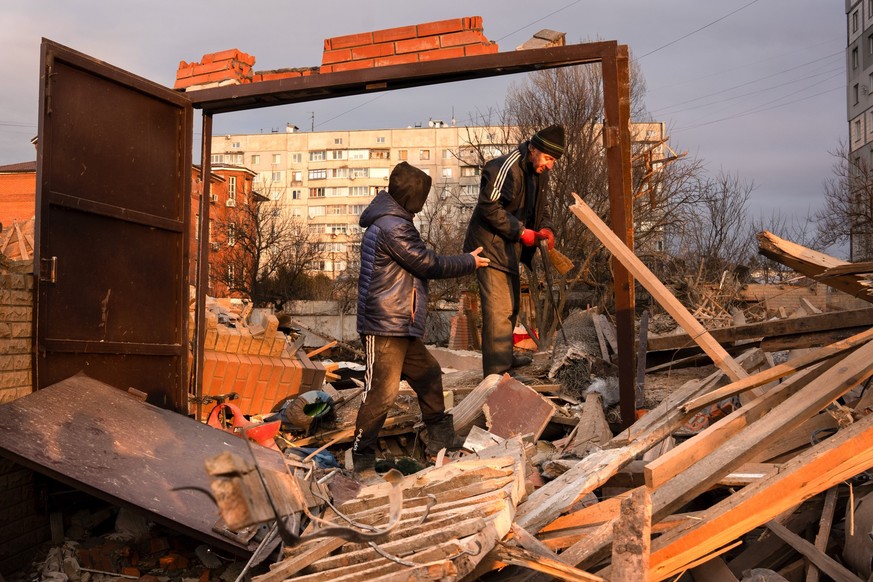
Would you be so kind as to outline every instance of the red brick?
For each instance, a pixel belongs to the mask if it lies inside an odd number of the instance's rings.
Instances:
[[[464,47],[466,57],[467,56],[471,56],[489,54],[494,54],[498,52],[498,47],[497,43],[492,42],[487,44],[475,45],[469,45]]]
[[[423,62],[451,58],[456,58],[465,56],[464,47],[452,47],[450,48],[441,49],[419,53],[419,60]]]
[[[414,38],[417,36],[417,28],[414,24],[410,26],[407,26],[381,30],[373,32],[373,42],[376,43],[393,42],[399,40]]]
[[[203,367],[201,375],[201,380],[203,385],[206,385],[213,376],[215,372],[216,364],[215,352],[206,351],[204,354]]]
[[[420,38],[395,42],[395,48],[397,55],[414,52],[419,52],[428,50],[432,50],[440,48],[438,37],[430,37],[426,38]]]
[[[375,44],[351,49],[351,60],[357,60],[390,56],[395,54],[395,50],[394,43],[387,43]]]
[[[481,32],[475,31],[465,31],[456,33],[443,35],[440,36],[440,43],[442,47],[449,47],[488,42],[488,40]]]
[[[410,54],[396,55],[389,57],[375,59],[375,66],[379,67],[386,66],[406,64],[415,63],[419,62],[419,53],[408,53]]]
[[[330,65],[331,71],[329,72],[339,72],[357,70],[374,67],[374,63],[373,60],[361,60],[359,61],[352,61],[345,63]]]
[[[304,72],[300,70],[288,69],[289,70],[266,71],[260,72],[255,74],[254,82],[267,81],[300,77],[304,75]],[[250,344],[250,336],[249,340],[246,344],[246,350]]]
[[[418,36],[421,37],[446,34],[465,30],[469,30],[474,23],[473,19],[479,17],[462,18],[452,19],[421,24],[417,25]],[[481,17],[478,22],[481,24]]]
[[[214,53],[208,55],[212,61],[229,60],[233,59],[238,60],[240,55],[245,53],[241,53],[238,49],[234,48]],[[206,62],[205,59],[207,55],[204,55],[204,60],[201,62]]]
[[[203,353],[210,354],[215,361],[213,376],[217,378],[223,378],[226,373],[227,365],[229,361],[227,354],[223,352],[216,352],[212,351]]]
[[[348,48],[370,44],[373,42],[373,36],[371,32],[366,32],[364,33],[360,33],[331,38],[327,41],[330,45],[329,50],[335,50],[344,48]]]
[[[325,51],[323,54],[322,64],[331,64],[348,61],[352,59],[352,49],[342,49],[338,50]]]
[[[222,384],[222,391],[226,393],[234,391],[238,370],[240,364],[238,354],[226,354],[228,361],[225,375]]]

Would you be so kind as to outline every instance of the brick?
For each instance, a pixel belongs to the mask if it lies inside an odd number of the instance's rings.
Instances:
[[[32,365],[31,356],[28,354],[19,354],[15,355],[7,355],[0,358],[0,370],[4,371],[23,370],[30,369]]]
[[[348,48],[344,49],[325,51],[322,57],[322,64],[333,64],[348,61],[352,59],[352,50]]]
[[[217,331],[217,337],[214,349],[219,352],[223,352],[227,351],[227,347],[229,339],[229,332],[227,327],[223,326],[219,326],[216,331]]]
[[[238,353],[249,353],[251,345],[252,337],[250,333],[245,329],[241,329],[240,344],[238,348]]]
[[[350,50],[351,55],[349,60],[357,60],[390,56],[395,54],[395,47],[394,43],[382,43],[358,47]]]
[[[21,386],[10,388],[0,390],[0,404],[11,402],[32,393],[33,391],[32,384],[27,386]]]
[[[31,370],[25,371],[0,372],[0,389],[11,388],[26,386],[32,386]]]
[[[414,53],[441,48],[439,41],[439,37],[427,37],[395,42],[395,50],[398,55],[409,53]]]
[[[214,350],[217,339],[217,331],[214,329],[207,329],[206,332],[204,342],[204,348],[207,350]]]
[[[280,333],[274,338],[270,352],[268,355],[274,357],[280,357],[282,354],[287,344],[285,335],[284,333]]]
[[[325,46],[326,50],[335,50],[344,48],[348,48],[365,45],[373,43],[373,35],[370,31],[364,33],[360,33],[336,37],[331,38],[324,42],[330,42],[330,47]]]
[[[233,391],[236,384],[236,379],[240,363],[239,356],[236,354],[226,354],[227,359],[228,361],[221,387],[223,393],[228,393]]]
[[[367,59],[360,61],[350,61],[347,63],[341,63],[334,65],[330,65],[331,73],[340,73],[344,71],[355,71],[361,69],[371,69],[374,65],[372,59]]]
[[[7,355],[12,354],[14,355],[27,354],[31,353],[32,342],[28,339],[14,338],[0,338],[0,355]]]
[[[268,81],[300,77],[304,76],[304,71],[297,69],[290,69],[286,70],[266,71],[255,73],[255,78],[252,78],[254,82]]]
[[[263,339],[258,337],[252,337],[250,345],[247,353],[252,354],[260,354],[263,347]]]
[[[481,18],[477,17],[469,17],[467,18],[459,18],[420,24],[417,26],[418,36],[422,37],[440,35],[468,30],[477,22],[472,19],[478,18],[479,27],[481,28]]]
[[[415,38],[418,34],[416,25],[409,25],[411,26],[406,26],[380,30],[372,32],[373,38],[373,43],[388,43],[400,40]]]
[[[415,63],[419,63],[419,54],[425,54],[423,53],[408,53],[410,54],[396,55],[389,57],[375,59],[375,66],[379,67]]]
[[[228,340],[226,348],[227,352],[235,353],[239,351],[239,347],[241,339],[241,333],[239,329],[233,328],[228,328]]]
[[[494,54],[499,52],[497,43],[492,42],[487,44],[475,45],[469,45],[464,47],[466,57],[467,56],[472,56],[488,54]]]
[[[419,53],[419,62],[425,62],[443,59],[465,57],[465,52],[464,47],[453,47],[449,48],[446,48]]]
[[[213,351],[208,353],[213,357],[215,364],[213,373],[213,377],[218,378],[223,378],[226,374],[227,367],[229,359],[226,353]]]
[[[450,47],[488,42],[488,40],[481,32],[475,31],[465,31],[461,32],[442,35],[439,37],[441,46],[445,48]]]

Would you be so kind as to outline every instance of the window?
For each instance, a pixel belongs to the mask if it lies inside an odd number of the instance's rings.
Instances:
[[[852,25],[852,32],[854,33],[858,31],[859,21],[859,13],[856,9],[856,11],[852,13],[851,17]]]
[[[402,149],[398,151],[398,159],[402,161],[408,160],[408,150],[404,149]]]
[[[325,188],[321,187],[323,188],[310,188],[309,191],[309,197],[312,198],[316,198],[325,197]]]
[[[282,181],[282,172],[278,171],[276,172],[272,172],[271,174],[271,178],[272,182],[277,183],[283,182]]]
[[[325,216],[325,206],[309,206],[308,210],[310,217],[321,216]]]
[[[296,190],[291,190],[291,196],[292,200],[298,200],[302,198],[302,191],[300,190],[294,189]]]
[[[454,157],[451,150],[449,149],[443,149],[442,152],[442,158],[445,159],[451,159]]]
[[[291,213],[292,217],[302,217],[302,208],[300,207],[295,207],[291,209]]]
[[[240,142],[233,142],[232,141],[231,148],[235,149],[239,149],[241,146]]]
[[[292,174],[292,181],[297,182],[301,182],[302,180],[302,171],[293,171]]]
[[[227,269],[227,281],[230,286],[234,286],[236,281],[236,277],[235,266],[232,264],[228,264]]]
[[[343,143],[343,139],[341,138],[335,138],[334,140],[334,144],[340,145]]]
[[[452,168],[442,168],[441,172],[441,176],[444,178],[452,178]]]
[[[384,136],[379,136],[377,137],[376,138],[376,143],[383,144],[385,143],[386,139]],[[873,0],[869,0],[872,1],[873,1]]]
[[[302,163],[302,154],[300,153],[293,153],[291,154],[292,162],[295,163]]]
[[[368,177],[369,173],[368,168],[350,168],[350,179],[363,178]]]
[[[280,164],[281,162],[281,154],[273,154],[272,157],[272,163],[275,164]]]
[[[360,215],[368,205],[364,204],[349,205],[349,214],[356,215]]]
[[[853,101],[856,106],[859,102],[859,85],[855,84],[852,89],[853,91]]]
[[[851,52],[852,64],[852,68],[853,70],[858,68],[858,47],[854,47]]]
[[[309,151],[309,161],[324,161],[326,152],[322,150],[317,151]]]
[[[369,159],[369,150],[349,150],[348,155],[350,160],[364,160]]]
[[[229,247],[235,245],[235,226],[232,222],[228,226],[227,243]]]
[[[343,197],[348,196],[349,187],[336,187],[327,189],[327,196]]]
[[[260,156],[259,154],[255,154],[251,156],[251,164],[256,165],[260,164]]]
[[[344,167],[340,168],[335,168],[331,169],[330,176],[333,178],[348,178],[349,171],[348,167]]]
[[[312,234],[325,234],[325,224],[309,224],[308,227],[308,232]]]
[[[353,186],[349,188],[349,196],[369,196],[369,188],[366,186]]]
[[[419,150],[419,160],[430,160],[430,150]]]
[[[371,159],[389,159],[390,155],[388,150],[372,150],[370,154]]]
[[[228,179],[228,198],[235,200],[236,196],[237,176],[230,176]]]
[[[326,213],[330,215],[345,215],[347,212],[347,205],[331,205],[326,207]]]
[[[326,233],[335,234],[346,234],[347,230],[347,225],[340,223],[338,224],[326,224],[325,229]]]
[[[308,179],[312,180],[327,179],[327,169],[310,169],[308,173]]]
[[[857,141],[861,139],[861,122],[860,120],[856,120],[853,125],[853,140]]]
[[[460,169],[460,173],[461,177],[475,177],[480,176],[481,172],[479,166],[462,166]]]
[[[331,159],[336,160],[343,160],[347,158],[346,151],[347,150],[332,150],[331,153]]]

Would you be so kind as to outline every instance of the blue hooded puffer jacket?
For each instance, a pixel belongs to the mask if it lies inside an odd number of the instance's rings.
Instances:
[[[476,260],[472,255],[441,256],[426,247],[412,221],[414,214],[422,210],[430,188],[431,180],[424,172],[404,162],[393,169],[389,182],[389,191],[380,191],[360,217],[360,225],[367,229],[361,243],[361,265],[358,289],[357,314],[357,330],[359,334],[421,338],[424,334],[428,298],[427,279],[459,277],[475,271]]]

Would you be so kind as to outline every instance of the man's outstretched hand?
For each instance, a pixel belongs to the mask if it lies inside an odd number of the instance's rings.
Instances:
[[[476,268],[478,269],[484,267],[490,266],[490,259],[480,256],[480,253],[484,250],[481,246],[468,254],[473,256],[476,262]]]

